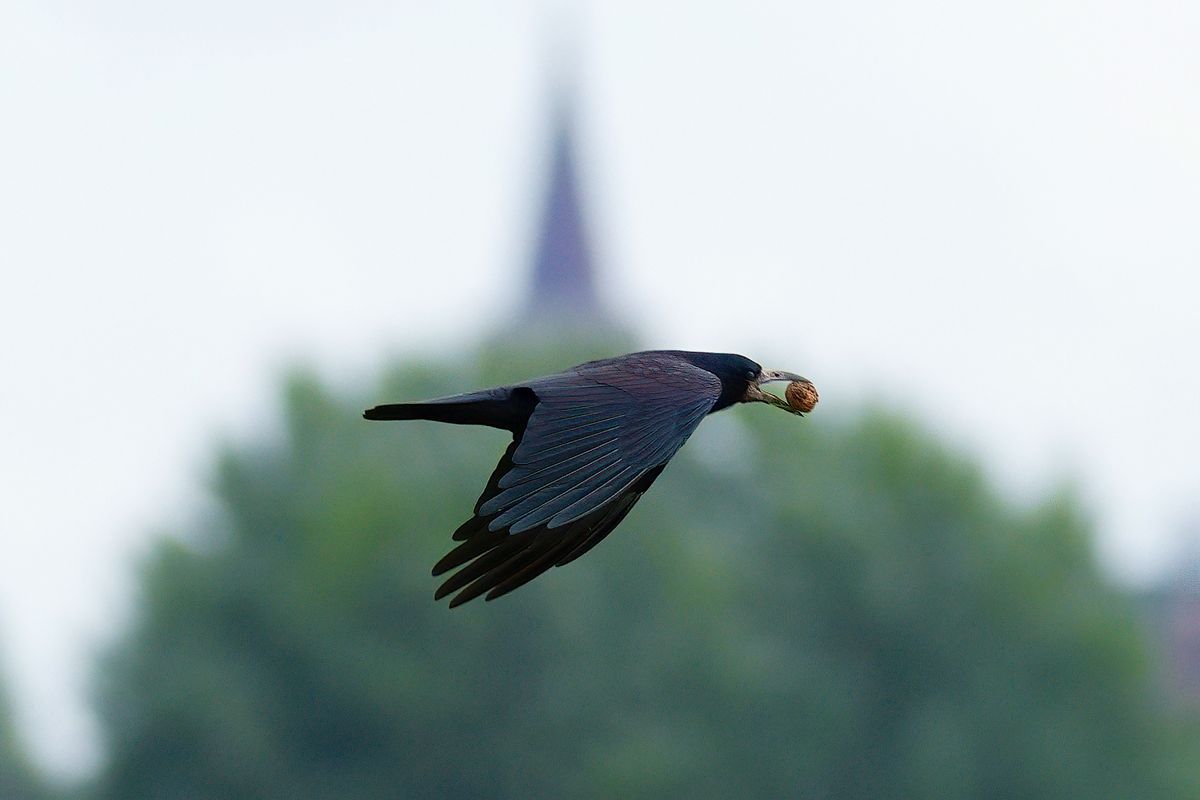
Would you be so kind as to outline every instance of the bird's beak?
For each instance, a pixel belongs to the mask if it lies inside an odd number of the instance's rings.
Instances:
[[[774,382],[798,382],[811,383],[807,379],[799,375],[781,370],[763,369],[758,379],[749,385],[742,402],[764,402],[772,405],[794,414],[802,415],[801,411],[793,408],[783,399],[774,394],[764,391],[759,387],[764,384]]]
[[[806,383],[810,382],[808,379],[793,373],[777,370],[763,369],[760,376],[756,382],[759,385],[772,382],[779,382],[783,381],[790,382],[802,382]]]

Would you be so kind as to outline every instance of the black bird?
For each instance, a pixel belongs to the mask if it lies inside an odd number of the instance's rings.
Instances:
[[[459,424],[484,425],[511,431],[513,438],[475,505],[474,515],[454,532],[453,539],[461,542],[433,567],[433,576],[459,569],[436,590],[435,600],[457,591],[449,606],[454,607],[486,592],[489,601],[526,583],[553,566],[561,566],[584,554],[612,531],[652,483],[706,415],[741,402],[765,402],[801,415],[802,411],[759,387],[772,381],[793,381],[811,391],[812,383],[792,373],[770,370],[741,355],[679,351],[646,351],[585,363],[552,375],[510,385],[419,402],[381,405],[363,412],[366,420],[428,420]]]

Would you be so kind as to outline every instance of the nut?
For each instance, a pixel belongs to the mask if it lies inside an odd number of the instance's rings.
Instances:
[[[786,400],[791,408],[802,413],[810,412],[816,405],[819,398],[816,388],[810,381],[795,381],[788,384],[785,393]]]

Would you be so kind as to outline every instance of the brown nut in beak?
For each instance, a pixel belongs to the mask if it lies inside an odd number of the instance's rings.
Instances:
[[[819,399],[818,392],[810,381],[794,381],[789,383],[785,391],[785,396],[790,407],[795,410],[802,413],[808,413],[814,408]]]

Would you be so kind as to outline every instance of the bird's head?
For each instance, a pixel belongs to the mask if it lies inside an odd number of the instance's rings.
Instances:
[[[789,372],[762,368],[753,379],[749,380],[741,402],[764,402],[794,414],[802,416],[816,406],[818,396],[815,387],[811,381],[799,375]],[[761,388],[763,384],[787,381],[786,400]]]
[[[764,402],[801,416],[812,409],[816,402],[817,394],[812,382],[801,376],[781,370],[767,369],[750,359],[737,354],[695,353],[679,353],[693,363],[715,374],[721,380],[723,391],[713,410],[720,410],[736,403],[751,402]],[[789,381],[787,400],[760,388],[766,383]]]

